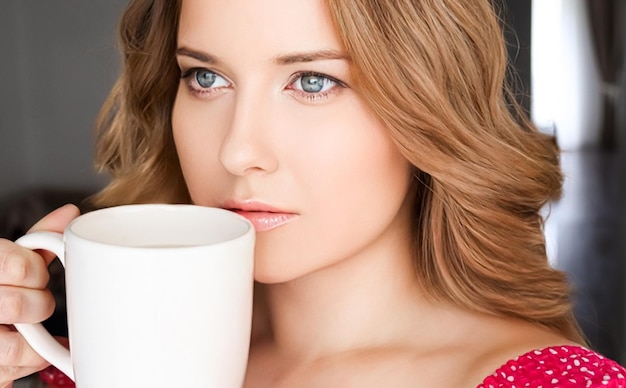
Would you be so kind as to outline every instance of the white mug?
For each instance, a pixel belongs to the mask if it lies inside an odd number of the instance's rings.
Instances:
[[[240,388],[243,383],[247,364],[252,315],[254,228],[248,220],[234,213],[222,209],[185,205],[145,204],[114,207],[87,213],[73,220],[63,233],[35,232],[22,237],[16,242],[30,249],[44,249],[55,253],[65,266],[67,309],[70,347],[69,351],[55,341],[41,324],[18,324],[14,325],[37,352],[76,382],[77,387],[95,388],[104,387],[201,387]]]

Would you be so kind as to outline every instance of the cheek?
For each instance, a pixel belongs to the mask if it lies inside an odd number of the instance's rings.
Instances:
[[[298,147],[299,153],[294,155],[299,164],[299,169],[294,174],[301,197],[306,199],[308,208],[315,223],[310,225],[312,230],[324,240],[326,247],[344,247],[352,250],[361,243],[379,234],[399,213],[410,189],[411,175],[410,163],[403,157],[390,137],[386,128],[368,115],[365,109],[358,110],[353,107],[351,111],[359,113],[352,115],[334,115],[335,120],[332,125],[320,126],[317,139],[310,139],[306,147]],[[355,245],[351,247],[345,241],[352,241]]]
[[[209,204],[211,195],[208,187],[209,177],[215,176],[219,149],[219,131],[220,125],[218,121],[214,119],[215,115],[206,107],[202,107],[192,101],[188,101],[183,97],[177,97],[172,113],[172,127],[174,140],[184,178],[193,202],[200,204]]]
[[[336,174],[332,175],[333,182],[329,182],[329,186],[336,188],[328,194],[336,202],[337,208],[333,211],[347,211],[349,216],[355,223],[359,223],[365,228],[389,221],[396,216],[404,201],[410,186],[410,169],[409,164],[399,153],[387,137],[380,137],[377,143],[368,142],[357,144],[351,150],[351,154],[344,155],[346,161],[351,159],[352,163],[347,163],[343,171],[335,166]],[[342,197],[338,202],[338,193]]]
[[[173,107],[172,118],[172,127],[174,140],[182,171],[189,188],[189,183],[194,181],[194,176],[198,168],[199,159],[193,156],[198,153],[193,145],[198,143],[198,131],[194,131],[195,123],[196,120],[193,115],[193,112],[189,112],[189,109],[185,109],[185,105],[180,103],[178,97]]]
[[[363,106],[353,107],[349,111],[356,112],[350,115],[344,114],[333,115],[335,122],[320,127],[326,129],[317,131],[317,138],[308,139],[306,147],[298,147],[300,161],[310,172],[307,176],[314,178],[315,186],[307,189],[326,195],[325,201],[333,200],[328,204],[345,201],[341,206],[360,205],[394,201],[403,199],[409,185],[411,171],[410,164],[401,154],[384,126],[379,123]]]

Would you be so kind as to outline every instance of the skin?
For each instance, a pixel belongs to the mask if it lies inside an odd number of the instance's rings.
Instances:
[[[183,73],[172,117],[176,145],[189,191],[195,204],[230,208],[253,220],[258,231],[254,273],[259,286],[255,294],[257,307],[245,387],[474,387],[506,361],[531,349],[568,343],[564,338],[526,322],[480,314],[424,299],[413,271],[410,229],[410,213],[413,190],[409,164],[399,153],[389,136],[350,87],[350,67],[321,0],[183,0],[177,59]],[[39,322],[51,314],[54,301],[45,287],[48,279],[46,266],[52,259],[0,239],[0,323]],[[48,366],[9,326],[0,326],[0,387],[11,387],[12,381]],[[32,229],[60,231],[78,214],[76,207],[66,206],[44,218]]]
[[[371,114],[350,85],[350,64],[334,31],[323,1],[269,0],[183,0],[177,56],[182,76],[171,123],[183,171],[193,201],[200,205],[234,208],[250,218],[266,217],[267,206],[290,221],[257,233],[255,277],[263,286],[265,324],[253,340],[246,387],[411,386],[474,386],[503,362],[529,348],[527,338],[536,338],[537,345],[559,343],[563,340],[529,324],[466,312],[449,306],[432,304],[422,298],[412,270],[410,244],[411,175],[409,163],[402,157],[383,126]],[[313,72],[336,81],[321,88],[322,92],[306,93],[300,74]],[[451,362],[459,373],[449,374]]]

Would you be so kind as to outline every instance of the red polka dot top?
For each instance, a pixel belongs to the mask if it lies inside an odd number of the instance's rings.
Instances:
[[[525,387],[540,388],[572,388],[576,387],[595,388],[626,388],[626,369],[616,362],[606,358],[597,353],[582,347],[572,346],[558,346],[539,350],[534,350],[507,362],[492,375],[488,376],[477,388],[521,388]]]

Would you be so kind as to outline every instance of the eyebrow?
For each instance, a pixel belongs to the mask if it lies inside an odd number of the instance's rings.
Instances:
[[[274,58],[274,62],[278,64],[284,65],[296,63],[302,63],[311,62],[319,60],[346,60],[349,58],[344,54],[335,50],[319,50],[321,51],[304,52],[300,52],[283,55]]]
[[[285,65],[297,63],[303,63],[312,62],[320,60],[348,60],[347,56],[341,52],[336,50],[318,50],[320,51],[300,52],[291,53],[274,57],[272,61],[280,65]],[[207,53],[185,47],[181,47],[176,50],[176,56],[185,56],[190,57],[202,62],[210,64],[214,64],[220,62],[217,58]]]
[[[199,51],[190,49],[186,47],[181,47],[176,49],[176,56],[185,56],[193,58],[201,62],[210,63],[214,63],[218,62],[216,58],[206,53]]]

